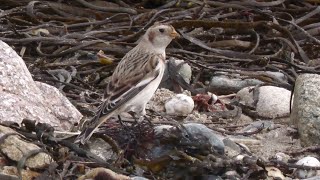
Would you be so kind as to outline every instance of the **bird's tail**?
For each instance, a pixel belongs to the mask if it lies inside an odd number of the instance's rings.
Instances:
[[[88,124],[84,124],[84,126],[86,126],[81,132],[78,136],[75,141],[75,143],[79,143],[84,144],[88,141],[93,134],[94,132],[105,120],[109,118],[109,116],[102,116],[104,117],[95,116],[94,118],[90,120]]]

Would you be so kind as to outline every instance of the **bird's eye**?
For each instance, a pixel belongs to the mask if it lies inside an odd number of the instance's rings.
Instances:
[[[163,33],[165,31],[162,27],[161,29],[160,27],[159,32]]]

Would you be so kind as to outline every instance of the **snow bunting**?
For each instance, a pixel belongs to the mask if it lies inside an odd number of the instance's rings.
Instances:
[[[139,41],[138,45],[128,52],[119,63],[115,69],[110,82],[105,91],[103,101],[96,114],[85,126],[85,127],[75,141],[84,144],[89,139],[97,128],[111,116],[118,115],[123,112],[134,112],[137,118],[146,115],[145,107],[147,103],[151,98],[160,84],[164,72],[166,55],[165,50],[171,41],[179,35],[172,26],[157,23],[149,28]]]

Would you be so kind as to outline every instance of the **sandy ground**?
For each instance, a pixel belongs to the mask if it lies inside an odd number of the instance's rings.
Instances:
[[[256,134],[248,136],[237,135],[237,136],[231,135],[225,136],[223,137],[228,137],[234,141],[242,144],[248,147],[249,150],[255,155],[265,160],[275,156],[279,152],[285,153],[301,148],[299,139],[294,139],[292,135],[295,129],[291,127],[289,121],[289,117],[285,118],[272,120],[260,120],[266,122],[267,128]],[[235,132],[242,132],[245,130],[253,131],[256,129],[251,125],[258,122],[251,119],[251,118],[243,114],[239,119],[235,120],[230,119],[226,122],[216,123],[212,124],[211,117],[196,111],[186,117],[181,117],[177,118],[168,116],[165,113],[164,105],[167,100],[174,96],[174,93],[166,89],[159,89],[155,95],[149,103],[146,109],[151,109],[155,110],[160,115],[152,118],[154,122],[159,123],[163,122],[165,124],[188,122],[192,121],[193,122],[204,123],[208,124],[208,127],[212,126],[217,127],[223,128],[229,126],[239,126]]]

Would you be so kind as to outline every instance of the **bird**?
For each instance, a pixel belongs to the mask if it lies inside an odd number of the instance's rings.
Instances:
[[[140,39],[137,45],[126,54],[121,60],[115,69],[107,86],[104,92],[102,102],[93,118],[88,121],[84,126],[82,131],[78,136],[75,141],[77,143],[85,144],[90,138],[96,129],[104,122],[112,116],[120,115],[123,112],[133,113],[135,117],[141,118],[147,114],[145,108],[148,101],[150,100],[157,89],[162,79],[164,73],[166,58],[166,47],[170,44],[172,40],[180,36],[176,31],[174,27],[168,24],[156,23],[148,28],[145,33]]]

